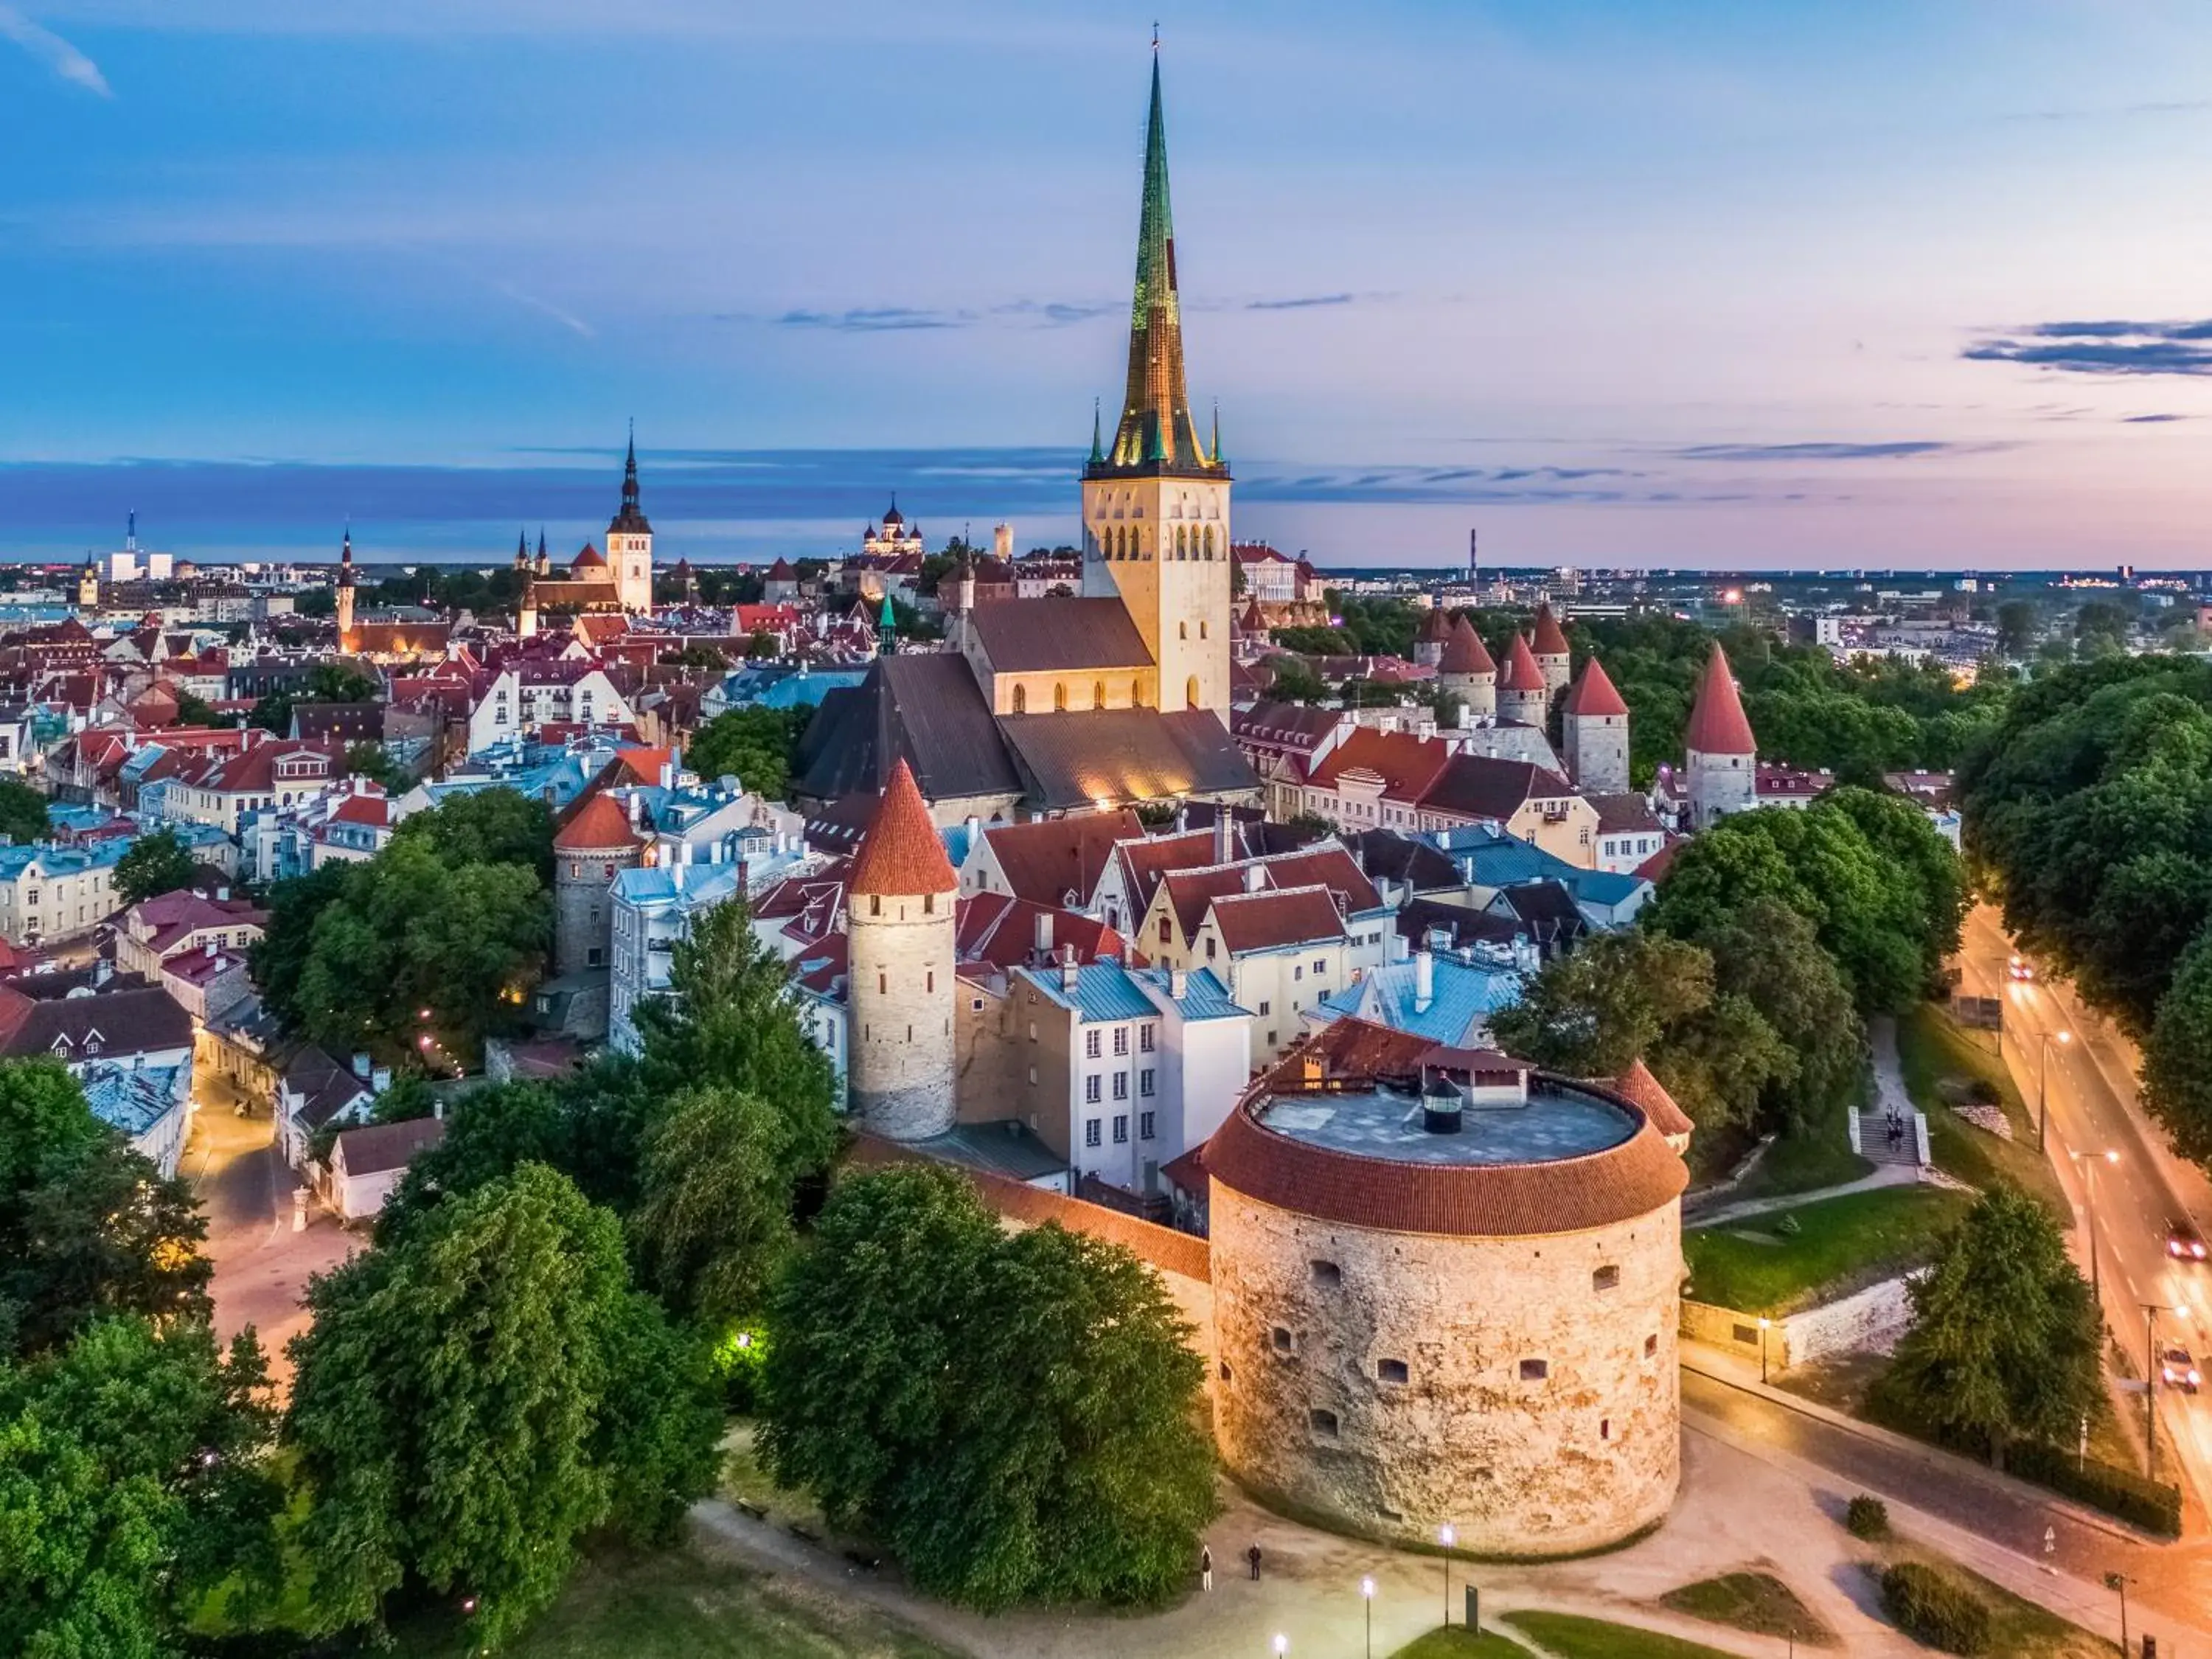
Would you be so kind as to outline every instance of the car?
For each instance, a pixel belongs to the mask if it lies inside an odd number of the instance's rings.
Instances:
[[[2034,964],[2016,953],[2010,956],[2008,962],[2008,973],[2011,980],[2025,981],[2033,981],[2035,975]]]
[[[2172,1344],[2162,1350],[2160,1356],[2161,1381],[2164,1386],[2194,1395],[2198,1392],[2202,1379],[2198,1367],[2186,1347]]]
[[[2191,1223],[2185,1219],[2176,1219],[2170,1224],[2166,1241],[2166,1252],[2170,1258],[2186,1262],[2205,1262],[2208,1259],[2208,1248],[2205,1239]]]

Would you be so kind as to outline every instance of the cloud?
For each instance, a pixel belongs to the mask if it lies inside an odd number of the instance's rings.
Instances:
[[[2148,375],[2203,376],[2212,374],[2212,319],[2185,320],[2094,319],[2045,322],[2006,336],[1974,340],[1960,354],[1968,361],[2005,362],[2063,373],[2103,376]]]
[[[1669,452],[1678,459],[1699,461],[1748,462],[1796,462],[1903,459],[1959,451],[1966,447],[1936,441],[1898,441],[1881,442],[1837,442],[1813,441],[1769,445],[1726,444],[1692,446]]]
[[[1245,302],[1243,308],[1249,311],[1281,311],[1345,306],[1353,303],[1356,296],[1348,291],[1325,295],[1270,299],[1255,299]]]
[[[97,64],[70,42],[32,21],[11,6],[0,3],[0,39],[10,40],[59,78],[104,98],[112,98],[112,91]]]
[[[801,309],[787,311],[775,319],[779,326],[864,333],[950,329],[970,326],[978,319],[975,313],[964,310],[934,310],[902,307],[852,308],[835,313]]]
[[[2011,112],[2000,118],[2017,122],[2066,122],[2129,118],[2202,113],[2212,109],[2212,100],[2178,100],[2148,101],[2120,106],[2052,108]]]
[[[2190,419],[2188,416],[2173,413],[2153,413],[2130,416],[2122,417],[2122,423],[2138,424],[2166,423],[2185,421]]]

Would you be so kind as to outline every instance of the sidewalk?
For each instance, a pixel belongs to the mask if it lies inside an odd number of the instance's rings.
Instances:
[[[1910,1164],[1884,1164],[1866,1176],[1831,1187],[1743,1200],[1705,1212],[1684,1215],[1685,1230],[1699,1231],[1827,1199],[1893,1186],[1920,1184],[1920,1173]]]

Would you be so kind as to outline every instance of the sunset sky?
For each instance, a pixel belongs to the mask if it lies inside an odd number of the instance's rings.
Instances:
[[[761,5],[731,0],[0,0],[0,557],[111,547],[134,507],[147,540],[198,557],[277,549],[325,556],[348,520],[366,556],[504,557],[520,524],[568,549],[605,528],[631,416],[666,558],[849,547],[892,492],[932,537],[1010,516],[1024,546],[1070,537],[1094,398],[1120,401],[1152,13],[1000,0]],[[1237,530],[1334,563],[1454,561],[1474,525],[1495,562],[1996,565],[2212,564],[2212,9],[2154,0],[1982,0],[1978,3],[1254,3],[1172,8],[1159,15],[1189,380],[1203,422],[1216,398],[1237,485]]]

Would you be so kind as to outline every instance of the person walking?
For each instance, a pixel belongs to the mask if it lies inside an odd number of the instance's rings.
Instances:
[[[1247,1559],[1249,1568],[1249,1576],[1252,1582],[1259,1582],[1261,1578],[1261,1549],[1255,1542],[1247,1550]]]
[[[1202,1592],[1210,1592],[1213,1586],[1213,1565],[1209,1547],[1202,1545],[1200,1565]]]

